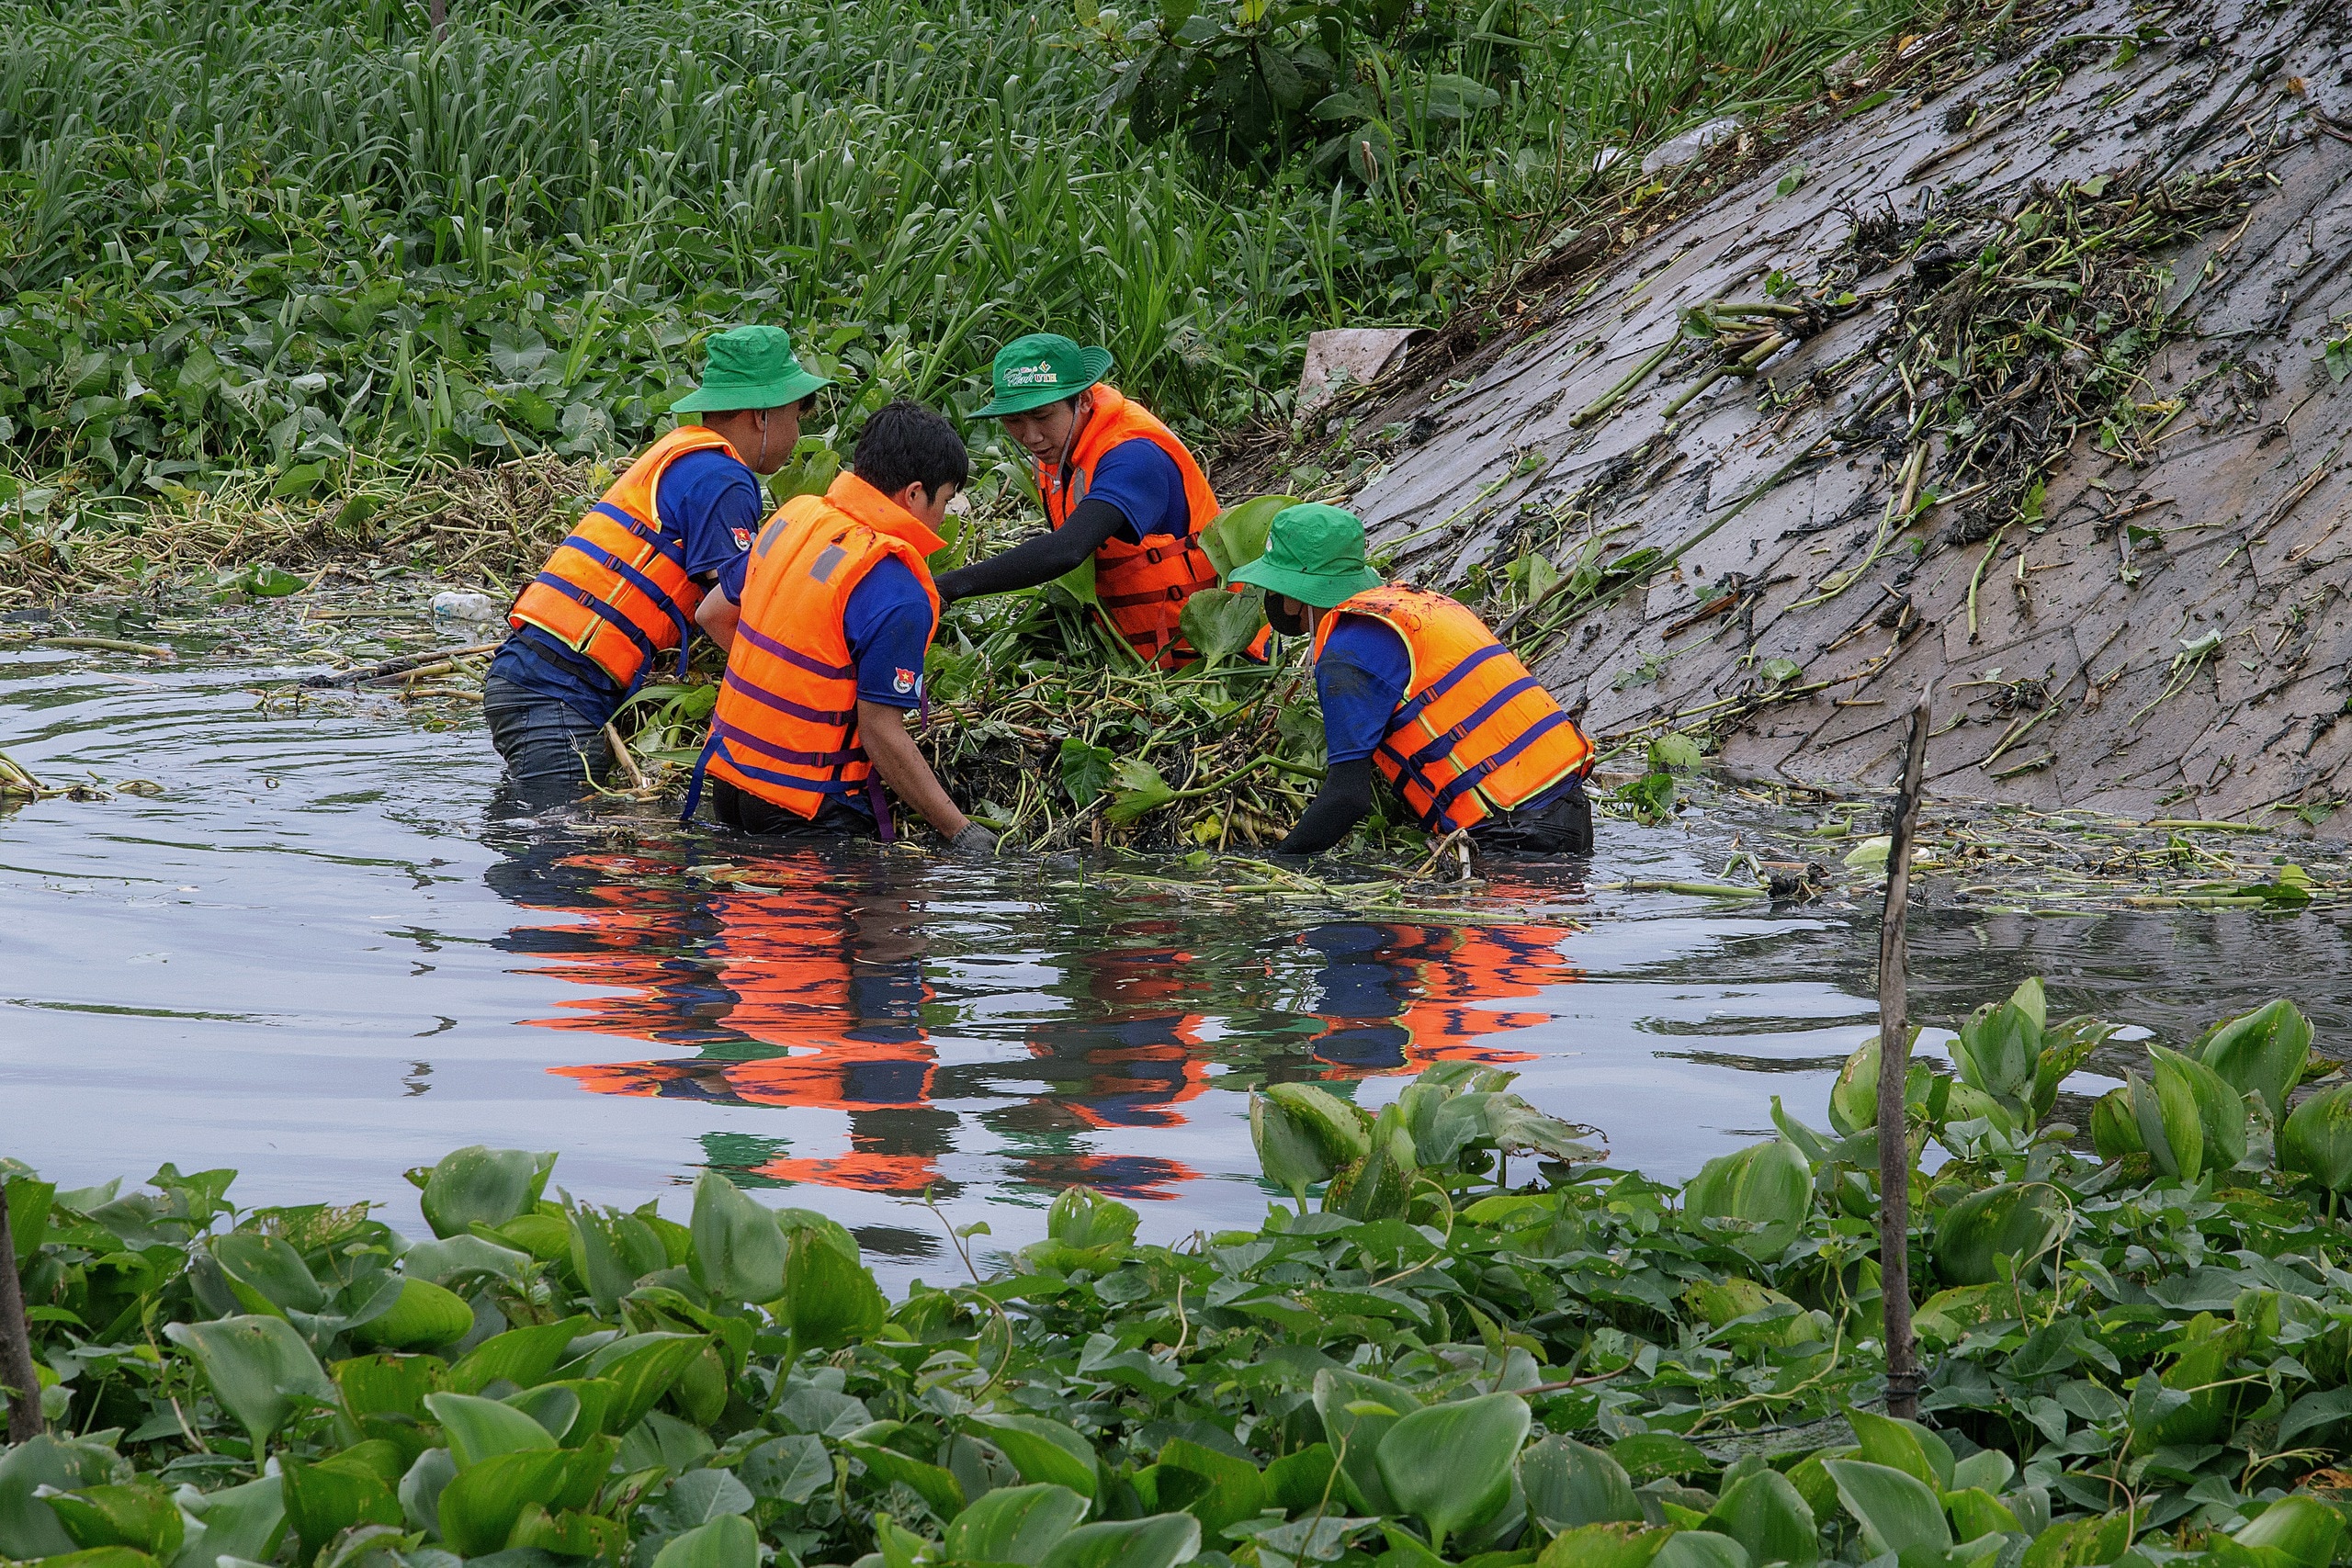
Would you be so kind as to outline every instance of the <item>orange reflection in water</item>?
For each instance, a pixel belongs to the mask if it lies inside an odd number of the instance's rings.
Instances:
[[[1328,1079],[1418,1072],[1437,1060],[1465,1060],[1498,1066],[1533,1060],[1533,1054],[1487,1043],[1488,1037],[1549,1022],[1552,1012],[1503,1010],[1484,1003],[1536,997],[1547,986],[1572,982],[1579,977],[1558,952],[1565,931],[1541,925],[1448,926],[1366,921],[1325,923],[1301,934],[1300,942],[1324,955],[1314,1011],[1325,1026],[1308,1044]]]
[[[518,928],[506,945],[544,954],[548,971],[605,993],[568,1001],[535,1025],[699,1048],[699,1055],[551,1068],[594,1092],[835,1112],[847,1118],[846,1147],[827,1154],[781,1154],[741,1168],[751,1176],[900,1195],[959,1190],[941,1163],[954,1154],[971,1102],[1011,1183],[1049,1190],[1080,1184],[1128,1199],[1171,1199],[1198,1171],[1148,1149],[1153,1132],[1179,1127],[1219,1066],[1241,1071],[1233,1085],[1301,1073],[1338,1080],[1416,1072],[1437,1059],[1505,1064],[1532,1059],[1497,1038],[1551,1021],[1551,1011],[1496,1007],[1579,977],[1558,951],[1566,932],[1552,926],[1333,921],[1252,947],[1201,921],[1123,916],[1098,935],[1101,948],[1059,953],[1061,1014],[1023,1023],[1000,1059],[940,1064],[924,1012],[939,1001],[924,973],[930,951],[922,904],[893,891],[818,874],[787,892],[705,886],[676,876],[677,868],[625,857],[579,854],[555,863],[549,903],[586,918],[575,924]],[[953,1034],[962,1048],[986,1029],[959,1019]],[[789,860],[763,870],[763,881],[791,880]],[[1192,944],[1216,938],[1222,956],[1200,957]]]

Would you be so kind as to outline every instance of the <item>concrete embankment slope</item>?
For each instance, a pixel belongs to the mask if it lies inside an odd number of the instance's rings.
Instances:
[[[1713,728],[1727,764],[1795,781],[1879,784],[1890,776],[1910,697],[1931,678],[1939,686],[1930,773],[1942,795],[2185,817],[2233,816],[2276,802],[2316,807],[2352,795],[2352,24],[2340,6],[2140,7],[2098,0],[2045,11],[1926,92],[1915,88],[1802,139],[1744,175],[1724,155],[1723,190],[1529,314],[1532,324],[1379,405],[1356,428],[1396,443],[1355,498],[1402,577],[1481,597],[1550,684],[1603,736]],[[1745,361],[1682,400],[1712,368]]]

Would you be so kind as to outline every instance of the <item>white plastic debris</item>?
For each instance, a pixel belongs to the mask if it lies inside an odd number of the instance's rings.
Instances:
[[[1329,400],[1345,387],[1373,382],[1397,362],[1411,340],[1425,329],[1378,327],[1329,330],[1310,333],[1298,389],[1297,411],[1303,414]]]
[[[478,592],[446,591],[436,594],[431,603],[431,613],[435,622],[481,623],[496,619],[499,607],[489,595]]]
[[[1705,122],[1666,141],[1645,156],[1641,166],[1645,175],[1652,175],[1695,161],[1713,146],[1736,134],[1741,128],[1741,121],[1736,117],[1723,117]]]

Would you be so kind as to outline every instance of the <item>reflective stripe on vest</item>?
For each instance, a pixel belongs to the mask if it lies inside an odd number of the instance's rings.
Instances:
[[[1389,626],[1404,641],[1411,665],[1406,690],[1373,757],[1376,765],[1433,835],[1452,831],[1526,803],[1592,765],[1594,748],[1567,714],[1473,612],[1444,594],[1389,584],[1352,596],[1322,617],[1313,648],[1318,660],[1341,615],[1360,615]]]
[[[711,736],[697,767],[685,814],[692,817],[706,772],[783,809],[813,819],[828,797],[850,796],[867,787],[874,769],[856,735],[858,680],[843,622],[852,592],[876,565],[892,556],[905,561],[931,599],[934,627],[940,603],[924,558],[944,543],[917,519],[854,475],[842,474],[823,496],[796,496],[770,517],[752,552],[736,635],[713,714]]]
[[[510,626],[536,627],[594,662],[626,694],[631,693],[663,654],[675,650],[679,678],[685,674],[693,615],[703,594],[685,571],[683,546],[663,532],[655,498],[660,479],[670,464],[689,452],[717,449],[737,456],[724,438],[707,427],[686,424],[655,442],[583,516],[509,610]]]
[[[1036,474],[1048,521],[1058,530],[1086,495],[1098,463],[1114,448],[1131,440],[1147,440],[1170,457],[1183,479],[1188,516],[1184,535],[1146,534],[1141,544],[1110,538],[1095,553],[1096,592],[1106,620],[1146,662],[1171,669],[1197,657],[1177,631],[1182,607],[1193,593],[1217,584],[1215,567],[1198,543],[1199,536],[1218,514],[1217,502],[1196,460],[1170,429],[1147,410],[1103,382],[1091,389],[1094,409],[1069,459],[1070,480],[1065,487],[1058,473],[1041,463]]]

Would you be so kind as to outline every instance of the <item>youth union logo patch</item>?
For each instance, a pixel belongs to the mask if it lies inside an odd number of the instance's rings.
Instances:
[[[895,669],[893,686],[896,692],[901,694],[909,694],[915,691],[920,679],[917,671],[902,668]]]

